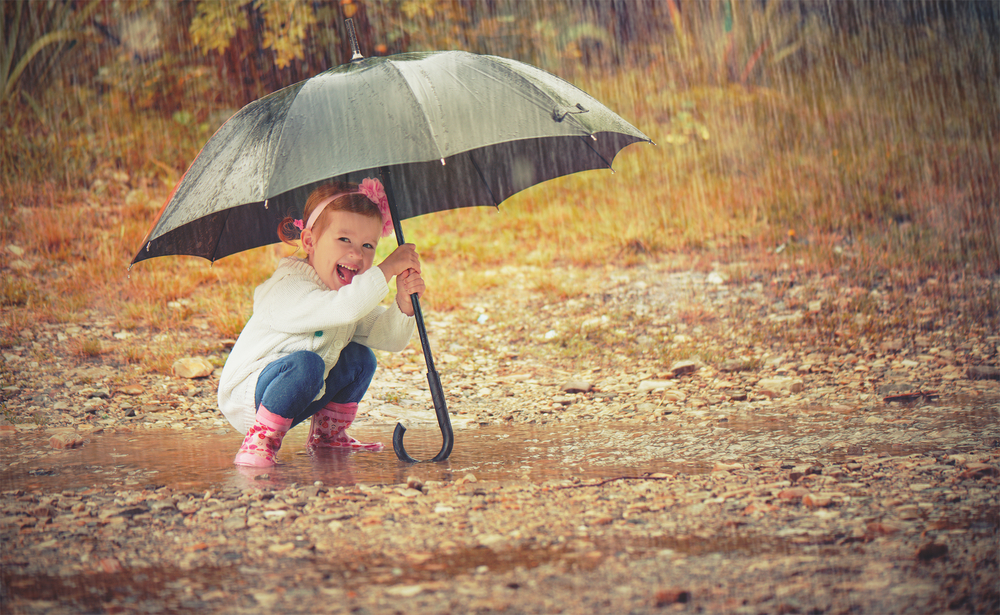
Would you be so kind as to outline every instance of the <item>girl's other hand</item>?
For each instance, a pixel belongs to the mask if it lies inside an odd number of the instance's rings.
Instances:
[[[401,311],[408,316],[414,316],[414,311],[411,299],[411,295],[422,296],[425,290],[425,284],[418,271],[412,269],[408,269],[397,276],[397,287],[396,302]]]
[[[388,283],[392,277],[397,276],[408,270],[412,270],[419,274],[420,270],[420,265],[419,256],[416,251],[414,244],[407,243],[398,247],[387,257],[378,266],[382,271]]]

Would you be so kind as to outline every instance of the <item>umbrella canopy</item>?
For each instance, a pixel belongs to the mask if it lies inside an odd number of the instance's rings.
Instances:
[[[610,167],[615,156],[625,145],[650,139],[592,97],[562,79],[524,63],[493,56],[447,51],[362,59],[329,70],[253,102],[239,111],[209,140],[172,193],[131,263],[162,255],[192,255],[214,260],[246,249],[278,242],[277,225],[285,216],[300,217],[307,196],[316,186],[333,178],[356,182],[383,169],[391,177],[397,221],[436,211],[472,206],[496,206],[512,195],[539,182],[579,171]]]

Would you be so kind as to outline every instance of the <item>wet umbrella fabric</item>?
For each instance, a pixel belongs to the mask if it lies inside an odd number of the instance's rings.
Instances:
[[[549,179],[588,169],[609,168],[616,154],[626,145],[650,139],[592,97],[559,78],[531,66],[504,58],[453,51],[403,54],[382,58],[367,58],[337,67],[257,100],[239,111],[210,139],[176,187],[132,262],[159,256],[186,254],[215,260],[240,251],[280,241],[275,230],[285,216],[299,217],[307,195],[318,185],[333,178],[354,182],[387,168],[391,179],[399,220],[437,211],[472,206],[496,206],[517,192]]]
[[[455,51],[406,54],[356,60],[264,97],[240,110],[211,138],[175,188],[131,264],[161,255],[193,255],[215,260],[240,251],[277,242],[277,226],[287,216],[299,219],[307,196],[316,186],[334,179],[355,182],[376,174],[382,178],[389,200],[397,242],[404,243],[400,220],[428,213],[470,206],[498,205],[508,197],[539,182],[579,171],[611,167],[615,155],[627,145],[650,139],[589,95],[551,74],[514,60]],[[440,379],[435,369],[418,299],[414,294],[412,301],[428,372],[427,377],[444,444],[432,461],[443,461],[450,455],[453,437]],[[398,424],[392,441],[399,459],[413,462],[402,445],[404,427]]]

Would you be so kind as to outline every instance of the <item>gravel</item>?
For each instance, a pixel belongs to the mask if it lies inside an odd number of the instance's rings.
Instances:
[[[201,340],[204,351],[169,376],[57,350],[83,338],[156,347],[164,341],[156,332],[114,330],[115,319],[97,312],[74,324],[38,324],[3,354],[3,420],[0,424],[0,606],[9,613],[147,612],[411,612],[612,613],[694,612],[771,613],[996,612],[999,608],[997,484],[1000,480],[1000,382],[996,379],[1000,341],[983,298],[995,297],[995,281],[958,278],[905,283],[888,276],[870,287],[855,286],[848,274],[761,270],[743,262],[695,270],[667,262],[632,268],[559,269],[560,283],[541,283],[552,271],[507,267],[494,272],[504,283],[459,310],[428,314],[428,329],[456,430],[456,460],[447,472],[427,465],[399,466],[390,450],[363,460],[387,468],[382,480],[289,482],[259,475],[198,486],[126,464],[93,483],[44,487],[73,457],[114,438],[129,438],[154,450],[161,436],[230,438],[231,456],[241,441],[214,407],[218,370],[230,345],[192,315],[190,329],[172,333]],[[384,355],[357,428],[382,430],[398,421],[415,427],[435,421],[417,343],[400,355]],[[528,430],[580,429],[573,445],[517,441],[509,451],[545,450],[516,468],[464,470],[476,442]],[[537,464],[561,465],[559,473],[540,474]]]

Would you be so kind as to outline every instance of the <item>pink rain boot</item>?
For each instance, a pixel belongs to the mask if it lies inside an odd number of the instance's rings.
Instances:
[[[277,462],[276,455],[285,434],[291,427],[292,419],[279,416],[268,411],[262,404],[256,414],[256,419],[254,424],[247,432],[244,440],[234,460],[234,464],[243,466],[264,467],[274,466]]]
[[[341,404],[330,402],[312,417],[311,426],[307,442],[307,448],[343,448],[356,450],[379,451],[385,448],[381,442],[368,443],[362,443],[346,434],[346,430],[353,422],[357,413],[358,403]]]

